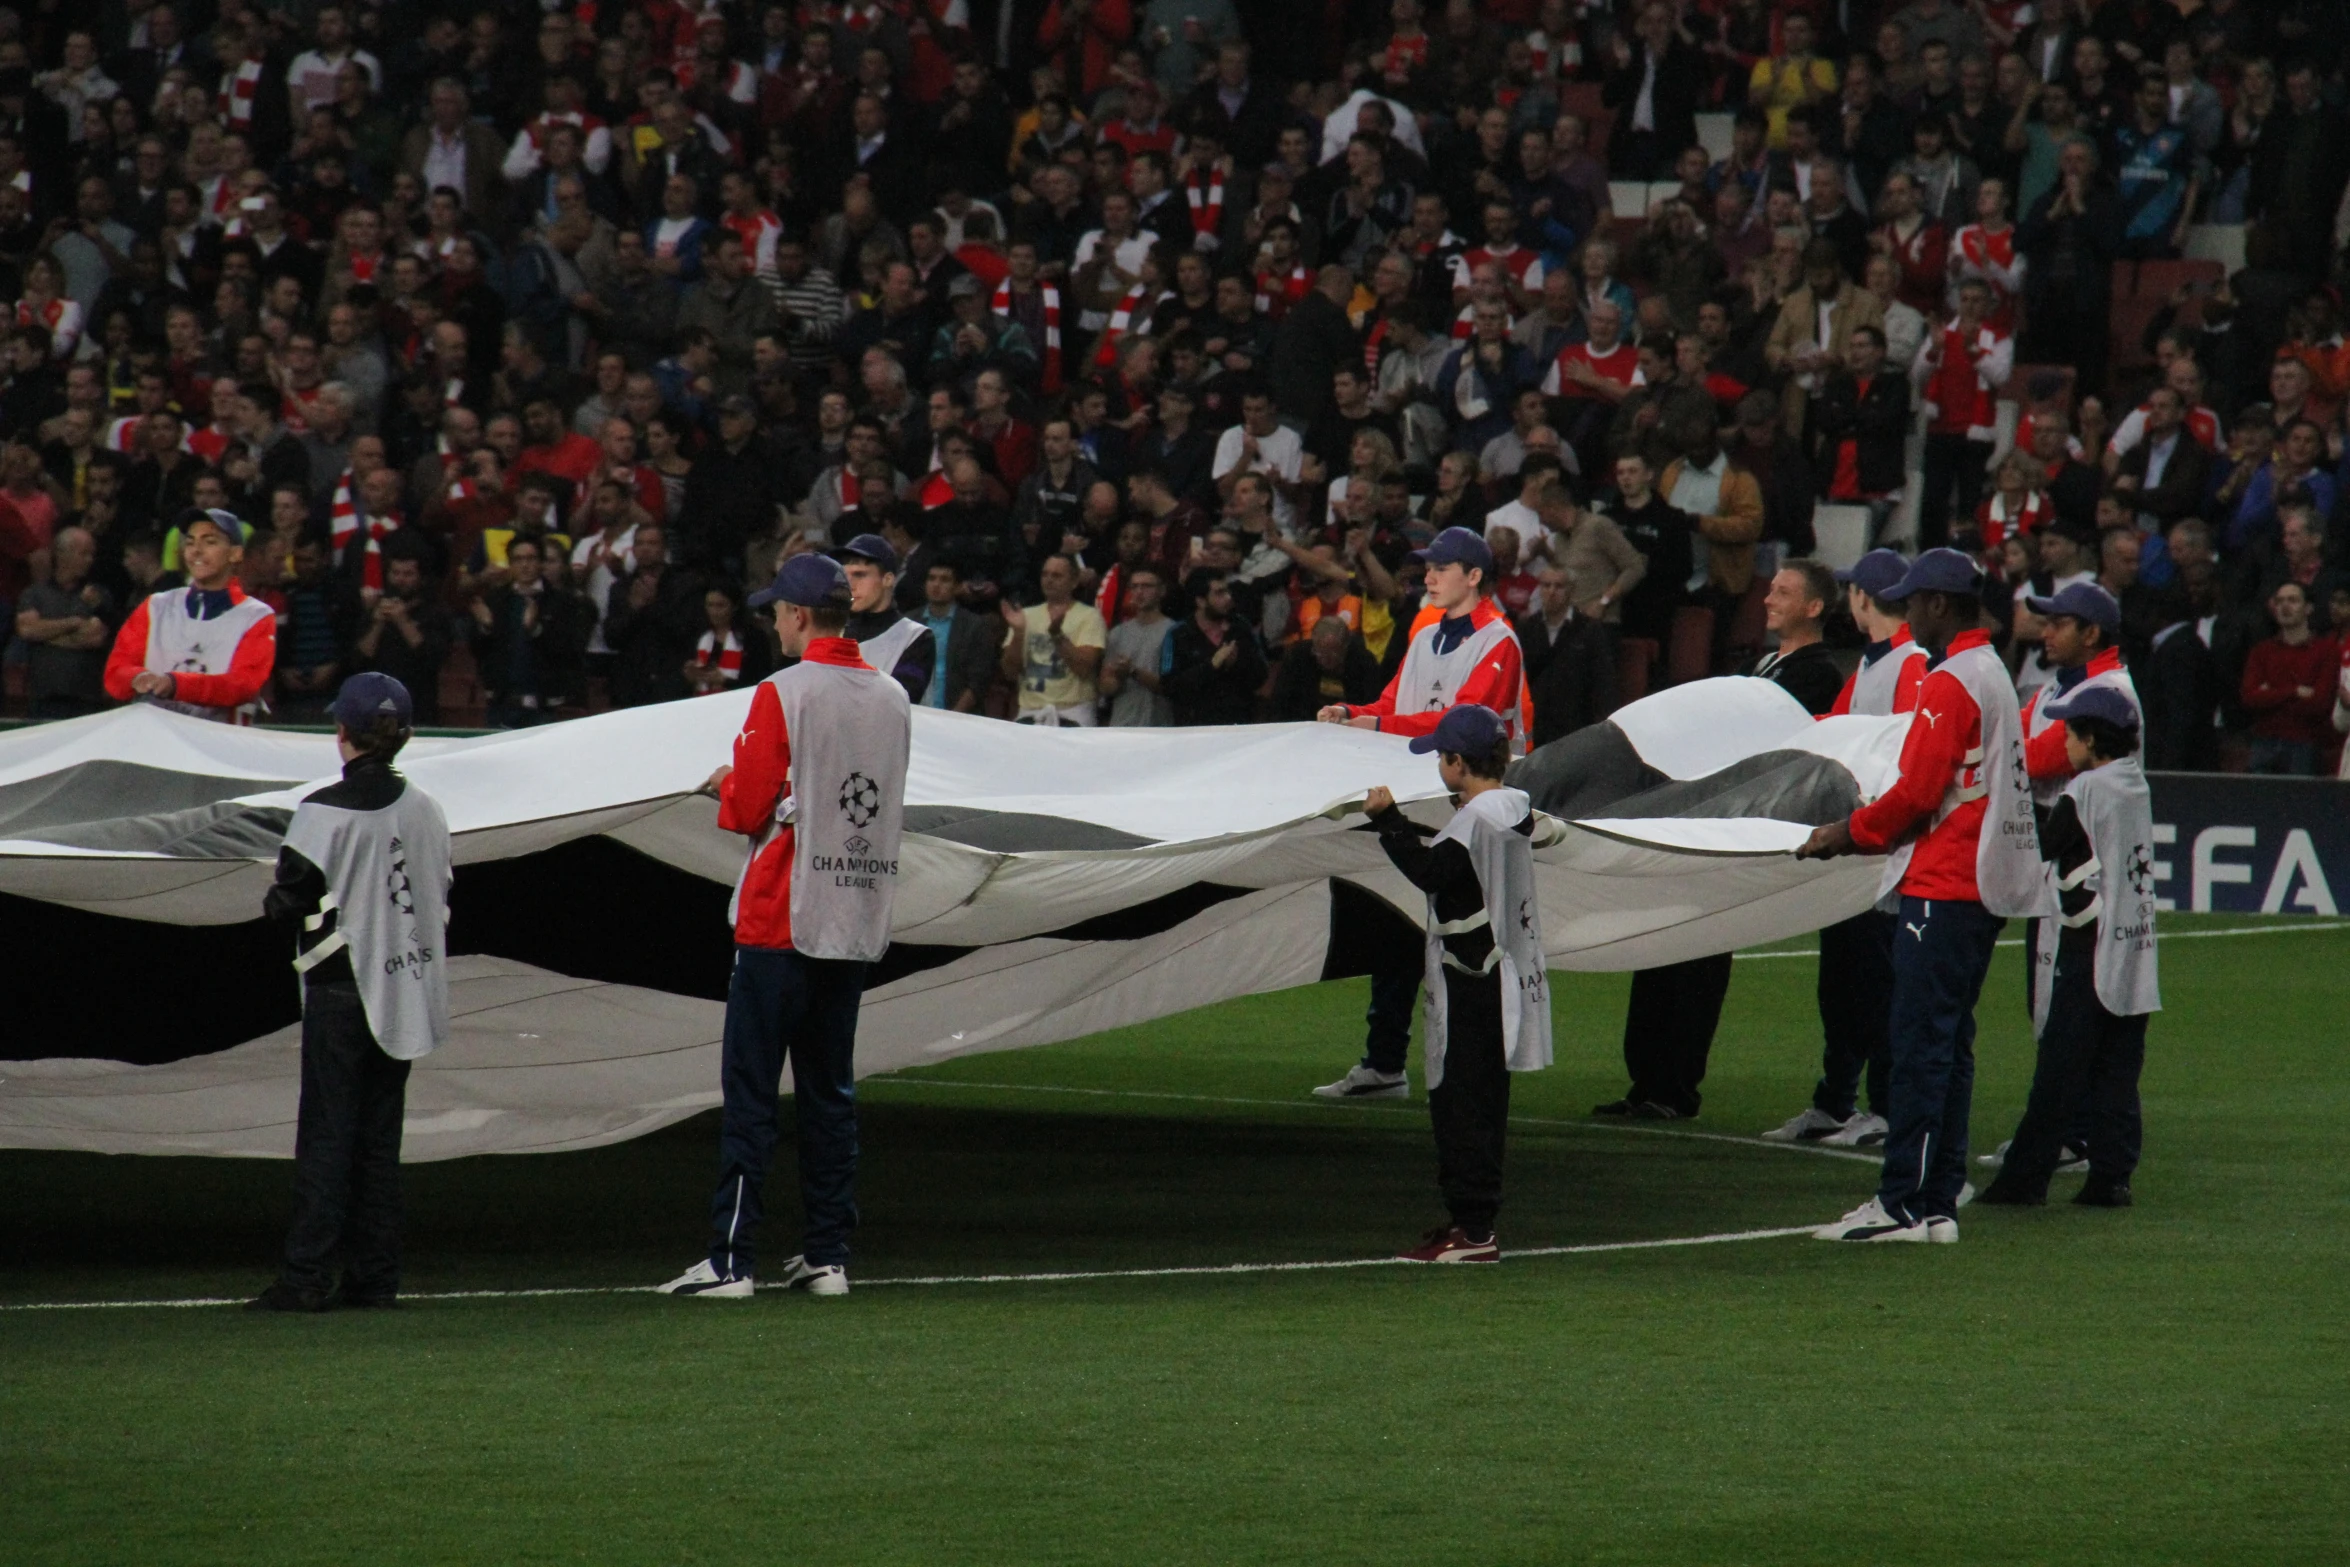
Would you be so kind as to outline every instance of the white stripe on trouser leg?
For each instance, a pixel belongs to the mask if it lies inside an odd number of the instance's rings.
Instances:
[[[1922,1204],[1923,1189],[1930,1161],[1931,1131],[1922,1135],[1915,1198]],[[1918,1209],[1905,1210],[1904,1217],[1907,1222],[1917,1222]]]
[[[727,1237],[727,1260],[726,1275],[729,1279],[735,1276],[735,1244],[739,1231],[740,1214],[744,1193],[744,1176],[738,1174],[736,1199]]]

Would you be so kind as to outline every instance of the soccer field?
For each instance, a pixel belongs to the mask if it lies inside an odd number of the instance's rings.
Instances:
[[[1698,1122],[1663,1130],[1594,1125],[1589,1106],[1619,1092],[1624,976],[1557,975],[1558,1065],[1516,1080],[1500,1268],[1414,1269],[1377,1261],[1440,1217],[1423,1105],[1331,1106],[1304,1096],[1352,1059],[1367,989],[1359,980],[1256,998],[1058,1047],[978,1057],[863,1084],[863,1223],[850,1298],[686,1302],[640,1294],[696,1257],[714,1162],[713,1118],[594,1153],[453,1161],[408,1169],[407,1310],[283,1319],[215,1307],[24,1308],[249,1295],[267,1281],[291,1198],[286,1164],[0,1153],[0,1562],[1819,1563],[2338,1563],[2350,1555],[2350,1203],[2350,927],[2165,916],[2164,994],[2146,1066],[2147,1152],[2130,1212],[2074,1208],[2065,1176],[2046,1210],[1967,1209],[1958,1247],[1837,1247],[1766,1232],[1831,1220],[1873,1189],[1873,1163],[1751,1140],[1805,1103],[1818,1064],[1813,958],[1759,953],[1738,964]],[[1984,1151],[2013,1130],[2031,1070],[2019,950],[2003,948],[1985,996],[1974,1141]],[[795,1213],[787,1147],[773,1193],[781,1258]]]

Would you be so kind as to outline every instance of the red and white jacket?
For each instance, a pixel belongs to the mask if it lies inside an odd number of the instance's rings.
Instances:
[[[171,705],[179,710],[223,721],[234,721],[255,703],[274,670],[276,654],[276,617],[261,600],[251,599],[233,579],[225,590],[227,610],[199,620],[190,605],[202,602],[199,588],[172,588],[141,600],[119,630],[104,672],[105,689],[117,702],[133,699],[132,679],[143,671],[171,675],[175,681]]]
[[[773,273],[775,252],[784,229],[779,218],[772,210],[762,209],[746,217],[729,210],[722,212],[718,220],[719,227],[738,236],[746,254],[753,258],[756,272],[763,274]]]
[[[1986,322],[1967,335],[1955,316],[1920,346],[1913,382],[1921,386],[1929,412],[1929,433],[1964,436],[1973,441],[1994,442],[1997,435],[1997,394],[2010,380],[2014,363],[2014,342]]]
[[[2043,804],[2053,804],[2054,796],[2074,774],[2065,742],[2066,726],[2047,717],[2042,709],[2053,704],[2060,692],[2058,687],[2045,685],[2035,689],[2023,704],[2020,720],[2025,738],[2025,770]],[[2063,695],[2086,684],[2105,684],[2122,692],[2136,708],[2139,704],[2133,680],[2123,664],[2120,648],[2102,649],[2085,668],[2081,679],[2064,688]]]
[[[1476,268],[1488,262],[1498,265],[1511,280],[1528,293],[1540,291],[1544,275],[1544,269],[1540,253],[1530,247],[1515,244],[1507,250],[1496,250],[1486,246],[1478,246],[1467,250],[1452,260],[1453,286],[1457,293],[1465,293],[1469,290]]]
[[[1859,682],[1864,674],[1890,674],[1892,682],[1884,715],[1898,715],[1914,712],[1930,659],[1914,640],[1906,624],[1896,628],[1886,650],[1875,663],[1867,659],[1849,676],[1826,716],[1842,716],[1854,713]],[[1859,710],[1866,714],[1877,711],[1877,702],[1863,699]],[[1883,668],[1884,661],[1892,662],[1889,671]]]
[[[1925,675],[1902,750],[1897,781],[1882,796],[1852,813],[1849,824],[1854,844],[1867,853],[1884,853],[1922,829],[1898,889],[1904,896],[1982,902],[1977,875],[1979,848],[1988,802],[1974,781],[1983,769],[2001,762],[1988,755],[1982,710],[1963,682],[1949,670],[1938,668]],[[1977,629],[1954,638],[1950,654],[1989,644],[1989,632]],[[1947,797],[1959,801],[1944,812]]]
[[[1432,732],[1449,707],[1464,704],[1485,705],[1501,715],[1513,736],[1517,733],[1522,685],[1522,651],[1507,618],[1491,599],[1481,597],[1467,615],[1436,620],[1414,633],[1401,664],[1385,691],[1373,703],[1348,709],[1349,716],[1374,716],[1378,732],[1414,737]]]
[[[775,825],[776,808],[790,786],[791,751],[782,705],[772,684],[762,682],[755,690],[750,712],[734,743],[732,770],[719,786],[719,827],[755,839],[766,832],[745,872],[739,889],[734,936],[738,946],[778,950],[791,948],[791,880],[796,838],[791,825]],[[803,656],[806,661],[849,668],[865,667],[858,643],[842,636],[812,639]]]
[[[1948,286],[1954,297],[1957,286],[1970,279],[1981,279],[1992,287],[1995,302],[1991,319],[1996,326],[2011,330],[2014,302],[2022,291],[2029,262],[2015,250],[2016,229],[2011,225],[1994,233],[1978,222],[1960,228],[1950,241],[1946,273]]]

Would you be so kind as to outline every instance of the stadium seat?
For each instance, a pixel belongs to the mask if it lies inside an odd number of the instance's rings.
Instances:
[[[1823,503],[1815,507],[1813,522],[1815,537],[1814,557],[1834,569],[1848,569],[1869,549],[1870,510],[1866,507]]]
[[[1734,667],[1754,655],[1761,647],[1766,634],[1765,599],[1769,585],[1768,580],[1758,574],[1740,600],[1732,618],[1727,644],[1728,653]]]
[[[479,683],[477,665],[471,648],[461,641],[452,647],[440,673],[439,684],[441,723],[451,727],[478,727],[484,722],[486,714],[484,694]]]
[[[1656,640],[1647,638],[1626,638],[1621,642],[1619,653],[1617,706],[1622,706],[1649,695],[1652,671],[1660,652],[1660,645]]]
[[[1733,148],[1734,113],[1701,113],[1695,117],[1699,143],[1703,146],[1710,159],[1720,161],[1729,155]]]
[[[2242,225],[2201,224],[2190,227],[2182,254],[2188,259],[2220,263],[2230,275],[2246,267],[2246,227]]]
[[[2226,269],[2219,261],[2203,260],[2153,261],[2115,263],[2110,323],[2111,368],[2117,371],[2148,370],[2156,362],[2142,342],[2147,324],[2180,285],[2194,283],[2213,285],[2225,279]]]
[[[1629,220],[1645,220],[1648,212],[1648,184],[1639,181],[1611,180],[1609,186],[1614,215],[1619,224]]]
[[[2062,412],[2069,418],[2074,411],[2078,372],[2074,366],[2057,364],[2018,364],[2012,373],[2008,388],[2028,409],[2033,401],[2028,391],[2035,383],[2053,378],[2061,389],[2048,400],[2048,406]]]
[[[1666,675],[1666,684],[1677,685],[1704,678],[1712,673],[1712,654],[1715,617],[1713,610],[1696,606],[1685,606],[1676,611],[1672,625]]]

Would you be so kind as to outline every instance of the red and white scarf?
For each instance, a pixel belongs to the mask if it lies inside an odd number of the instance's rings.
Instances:
[[[1261,271],[1256,275],[1255,311],[1276,321],[1286,314],[1290,307],[1303,299],[1311,285],[1311,277],[1303,264],[1297,264],[1285,279],[1273,273]]]
[[[716,667],[725,685],[702,687],[698,694],[713,694],[738,681],[741,675],[743,648],[741,638],[730,629],[721,642],[715,632],[705,630],[698,640],[694,658],[698,668]]]
[[[224,83],[218,96],[220,109],[231,131],[242,132],[250,128],[253,120],[257,87],[263,75],[262,61],[247,58]]]
[[[458,406],[462,403],[465,387],[462,377],[452,376],[445,382],[442,394],[444,409]]]
[[[1185,192],[1197,248],[1214,249],[1218,245],[1224,207],[1225,181],[1222,169],[1210,167],[1208,185],[1203,195],[1197,168],[1186,175]]]
[[[955,494],[952,483],[943,471],[935,470],[928,474],[919,488],[917,497],[920,507],[925,511],[934,510],[947,504],[954,500]]]
[[[1040,296],[1044,329],[1041,362],[1041,390],[1048,394],[1059,391],[1063,384],[1060,324],[1060,297],[1055,286],[1047,282],[1039,282],[1035,288]],[[1013,290],[1008,277],[998,284],[991,301],[991,312],[1007,319],[1011,319]]]
[[[353,471],[346,468],[337,480],[330,508],[330,543],[339,557],[360,534],[360,524],[353,495]],[[383,571],[380,545],[382,540],[398,530],[401,521],[396,514],[369,517],[366,522],[366,541],[362,564],[362,587],[366,590],[380,592],[383,586]]]
[[[346,258],[348,272],[352,283],[356,285],[373,284],[384,259],[383,254],[380,250],[374,255],[349,254]]]
[[[1093,358],[1096,368],[1110,368],[1116,364],[1118,342],[1128,330],[1134,313],[1143,301],[1147,291],[1144,285],[1138,283],[1127,291],[1113,311],[1099,338]]]

